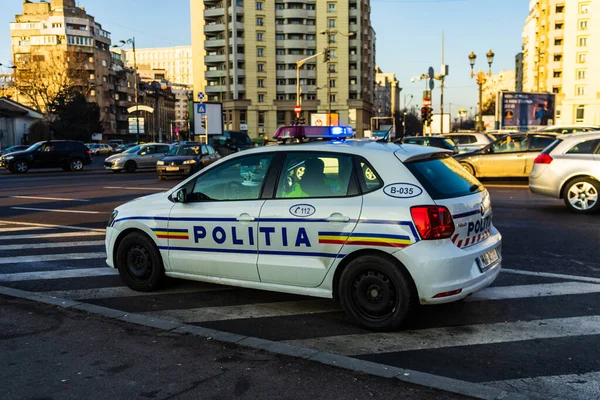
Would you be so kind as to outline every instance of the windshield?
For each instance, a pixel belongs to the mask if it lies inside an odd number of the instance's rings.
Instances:
[[[231,138],[233,143],[239,145],[247,145],[251,144],[251,140],[247,134],[240,132],[230,132]]]
[[[131,154],[136,153],[140,150],[141,146],[139,145],[137,146],[135,146],[129,149],[124,152],[126,154]]]
[[[29,151],[33,151],[40,147],[44,142],[39,142],[37,143],[36,143],[32,145],[28,148],[25,150]]]
[[[173,156],[177,155],[182,156],[196,156],[201,154],[201,149],[199,145],[194,145],[196,146],[176,146],[172,148],[171,149],[168,153],[168,155]]]

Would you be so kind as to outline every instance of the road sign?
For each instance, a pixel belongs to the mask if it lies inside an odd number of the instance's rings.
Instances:
[[[433,90],[435,86],[434,80],[432,79],[430,79],[429,82],[429,86],[430,90]]]
[[[294,108],[294,112],[297,114],[300,114],[302,111],[302,107],[300,105],[296,105]]]
[[[197,105],[197,113],[200,114],[206,114],[206,104],[200,103],[198,104]]]
[[[203,101],[205,98],[205,93],[203,92],[198,92],[197,96],[200,101]]]
[[[434,79],[434,71],[433,67],[429,67],[428,72],[429,77],[430,79]]]

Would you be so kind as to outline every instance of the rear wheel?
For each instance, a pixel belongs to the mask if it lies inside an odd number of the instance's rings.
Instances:
[[[146,292],[151,291],[159,287],[164,277],[164,265],[160,254],[153,241],[144,234],[139,232],[135,232],[126,236],[121,242],[116,253],[116,262],[121,278],[125,284],[133,290]]]
[[[137,166],[135,162],[133,161],[128,161],[125,165],[125,171],[129,173],[134,173],[137,168]]]
[[[13,167],[14,172],[19,173],[25,173],[28,171],[29,167],[26,161],[16,161]]]
[[[416,298],[411,281],[399,267],[384,257],[369,255],[360,257],[350,262],[342,273],[338,287],[340,302],[348,316],[357,324],[371,330],[386,331],[397,330],[409,315],[415,304]]]
[[[73,158],[69,163],[69,167],[71,171],[76,172],[83,170],[84,164],[83,165],[83,160],[79,158]]]
[[[475,176],[475,172],[474,167],[467,163],[461,163],[461,167],[462,165],[464,169],[472,175]]]
[[[599,195],[600,191],[600,183],[594,180],[587,178],[577,178],[567,184],[563,195],[566,206],[573,211],[577,213],[592,213],[600,211],[600,199]]]

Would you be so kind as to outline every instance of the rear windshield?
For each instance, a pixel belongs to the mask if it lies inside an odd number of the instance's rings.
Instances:
[[[230,132],[230,135],[234,144],[237,145],[251,145],[252,143],[251,139],[249,137],[246,133],[240,132]]]
[[[558,139],[553,142],[540,153],[543,154],[548,154],[556,148],[562,141],[561,139]]]
[[[429,159],[405,163],[406,168],[407,167],[433,199],[437,200],[460,197],[483,191],[484,187],[479,181],[462,167],[459,162],[450,157],[445,158]]]

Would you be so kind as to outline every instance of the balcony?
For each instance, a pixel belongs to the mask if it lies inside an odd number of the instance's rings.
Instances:
[[[276,25],[276,33],[293,34],[293,33],[300,34],[313,34],[316,32],[316,28],[314,25],[294,24],[286,24],[282,25]]]
[[[222,24],[208,24],[204,26],[204,32],[207,33],[214,33],[223,32],[225,29],[225,25],[221,23]]]
[[[229,58],[230,62],[240,61],[244,61],[245,59],[245,55],[242,53],[238,53],[235,58],[235,61],[233,54],[230,54]],[[260,60],[260,57],[257,59]],[[266,61],[266,58],[265,59]]]
[[[221,63],[225,62],[225,55],[207,55],[204,60],[206,61],[204,62],[208,64],[213,63],[211,64],[217,63]]]
[[[287,40],[279,41],[280,42],[281,42],[285,48],[301,49],[310,48],[315,48],[315,41],[299,40],[295,40],[285,39]]]
[[[205,90],[207,94],[217,94],[226,93],[226,89],[227,90],[225,85],[209,85],[205,87]]]
[[[280,79],[295,79],[296,77],[296,69],[291,70],[285,69],[287,70],[277,70],[276,73],[276,77]],[[316,79],[317,75],[317,74],[316,70],[300,70],[300,78],[303,79]]]
[[[205,72],[205,78],[208,79],[215,78],[219,78],[225,76],[227,76],[227,71],[225,70],[209,70]]]
[[[205,9],[204,14],[204,18],[207,19],[222,17],[225,15],[225,11],[222,7],[220,8],[209,8]]]
[[[204,44],[205,46],[204,47],[208,49],[209,48],[221,48],[225,46],[225,39],[208,39],[210,40],[205,40]]]
[[[285,9],[281,10],[281,9],[276,10],[276,17],[279,18],[297,18],[306,19],[308,16],[308,10],[302,9],[293,9],[289,8],[291,9]]]
[[[235,44],[240,46],[244,45],[244,39],[240,37],[239,37],[235,39]],[[229,38],[229,44],[231,47],[234,43],[234,42],[233,38]]]

